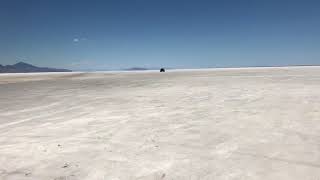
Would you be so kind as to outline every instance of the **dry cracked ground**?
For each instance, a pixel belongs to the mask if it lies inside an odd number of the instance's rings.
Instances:
[[[278,68],[209,69],[201,70],[184,70],[161,73],[149,71],[143,72],[70,73],[22,74],[0,75],[0,180],[148,180],[152,179],[187,180],[213,179],[218,180],[277,180],[320,180],[320,67],[283,67]]]

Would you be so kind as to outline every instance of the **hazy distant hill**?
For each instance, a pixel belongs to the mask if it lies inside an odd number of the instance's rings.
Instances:
[[[23,73],[40,72],[71,72],[71,70],[63,69],[59,69],[43,67],[37,67],[30,64],[24,63],[25,62],[20,62],[13,65],[8,65],[4,66],[0,64],[0,73]]]
[[[150,70],[147,68],[137,67],[134,67],[130,68],[124,70],[131,71],[137,71]]]

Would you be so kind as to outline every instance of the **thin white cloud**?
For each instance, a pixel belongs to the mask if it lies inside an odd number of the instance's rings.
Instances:
[[[88,39],[86,38],[82,38],[84,37],[80,38],[74,38],[73,41],[74,43],[78,43],[82,41],[86,41]]]

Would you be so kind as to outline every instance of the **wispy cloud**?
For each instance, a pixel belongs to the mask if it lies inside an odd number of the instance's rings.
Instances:
[[[76,43],[78,43],[82,41],[86,41],[88,39],[86,38],[73,38],[73,42]]]

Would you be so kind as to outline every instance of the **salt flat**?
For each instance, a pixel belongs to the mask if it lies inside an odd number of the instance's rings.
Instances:
[[[315,180],[320,178],[320,67],[284,67],[276,68],[211,69],[170,71],[165,73],[151,72],[68,73],[38,74],[22,74],[0,75],[0,180],[23,180],[27,179],[44,180],[128,180],[132,179],[147,180],[152,179],[189,180],[207,179],[224,180],[232,179],[299,180]]]

